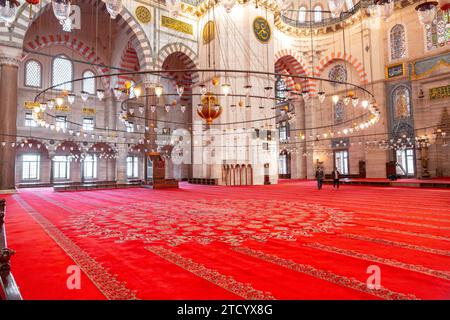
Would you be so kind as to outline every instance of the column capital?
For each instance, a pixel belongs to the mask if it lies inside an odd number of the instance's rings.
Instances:
[[[18,57],[4,56],[0,56],[0,66],[6,65],[11,66],[19,67],[21,61]]]
[[[18,67],[20,64],[23,51],[21,49],[5,46],[0,45],[0,65],[7,65],[14,66]]]

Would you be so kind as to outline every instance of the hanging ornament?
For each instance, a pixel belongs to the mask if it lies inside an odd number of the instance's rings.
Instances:
[[[137,86],[136,86],[133,88],[133,92],[136,98],[139,98],[142,92],[142,91],[141,87]]]
[[[388,21],[388,19],[392,16],[394,9],[394,0],[375,0],[375,4],[377,5],[378,9],[378,17],[380,17],[384,19],[384,21]]]
[[[70,18],[71,8],[71,0],[52,0],[52,6],[55,17],[57,18],[61,25],[64,25],[65,21]]]
[[[344,105],[347,106],[350,102],[350,97],[349,96],[345,96],[343,99]]]
[[[115,19],[122,9],[122,0],[106,0],[106,6],[107,10],[110,15],[111,19]]]
[[[48,100],[47,104],[49,108],[49,109],[53,109],[55,104],[55,100],[53,99],[49,100]]]
[[[60,107],[63,105],[64,101],[65,100],[61,97],[57,97],[55,100],[57,105]]]
[[[197,114],[206,121],[208,125],[212,124],[212,121],[219,117],[221,115],[222,111],[222,107],[219,105],[217,100],[215,96],[210,92],[209,91],[202,99],[200,104],[198,104],[197,109]]]
[[[139,108],[138,109],[140,114],[143,114],[144,110],[144,107],[143,106],[139,106]]]
[[[70,105],[72,105],[75,101],[75,94],[71,93],[67,95],[67,98]]]
[[[438,3],[435,1],[428,1],[416,6],[415,11],[416,9],[419,21],[419,22],[427,28],[431,27],[432,24],[435,19],[436,15],[437,7]]]
[[[305,90],[305,91],[302,92],[302,96],[305,102],[306,102],[308,101],[310,96],[309,92]]]
[[[274,89],[270,86],[266,86],[264,89],[265,95],[268,99],[270,97],[272,93],[272,89]]]
[[[156,110],[156,105],[152,105],[150,108],[152,113],[154,113]]]
[[[336,104],[339,100],[340,99],[339,95],[333,95],[332,98],[333,103]]]
[[[183,95],[184,91],[184,87],[181,85],[177,84],[176,87],[177,92],[180,97]]]
[[[367,109],[368,105],[369,107],[369,102],[367,100],[363,100],[361,103],[362,107],[365,109]]]
[[[165,108],[166,112],[169,112],[171,107],[170,105],[165,105]]]
[[[6,27],[10,27],[14,21],[16,16],[16,8],[21,4],[16,0],[0,0],[0,21],[4,22]]]
[[[355,108],[357,106],[359,102],[359,98],[355,96],[353,96],[352,99],[352,104]]]
[[[222,5],[225,9],[227,13],[230,13],[233,7],[235,6],[236,0],[221,0]]]
[[[186,106],[185,105],[181,105],[181,107],[180,108],[182,113],[184,113],[186,109]]]
[[[231,85],[226,83],[224,84],[222,84],[222,93],[226,96],[228,96],[229,92],[230,94],[231,89]]]
[[[102,101],[104,97],[105,92],[103,91],[105,90],[98,89],[97,92],[97,96],[100,101]]]
[[[122,94],[122,90],[119,88],[117,87],[113,89],[114,94],[117,100],[119,100]]]
[[[29,5],[29,18],[31,21],[32,17],[32,12],[33,14],[32,7],[34,5],[38,5],[40,2],[40,0],[26,0],[26,1]]]
[[[87,102],[88,98],[89,98],[89,94],[87,92],[83,91],[81,91],[80,94],[80,96],[83,102]]]
[[[318,91],[318,96],[320,103],[323,103],[325,99],[326,95],[325,96],[325,92],[321,91],[319,93]]]
[[[202,85],[199,85],[200,89],[200,92],[202,96],[206,94],[207,90],[206,86],[204,84],[200,84]]]
[[[339,18],[341,13],[343,12],[344,8],[345,1],[343,0],[328,0],[328,3],[329,9],[333,18]]]
[[[157,84],[159,85],[156,85],[154,89],[155,91],[155,93],[158,98],[162,95],[163,91],[163,86],[161,84]]]

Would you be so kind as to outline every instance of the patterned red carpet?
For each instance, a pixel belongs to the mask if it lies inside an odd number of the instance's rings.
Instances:
[[[17,195],[7,196],[7,229],[10,247],[17,251],[12,262],[14,275],[25,299],[450,299],[450,190],[438,189],[362,187],[346,186],[337,191],[326,185],[322,191],[316,190],[314,182],[284,182],[278,185],[251,187],[217,187],[182,184],[179,190],[128,189],[65,193],[55,193],[48,189],[23,190]],[[70,265],[78,265],[82,271],[81,289],[69,290],[66,284],[69,275],[66,271]],[[379,266],[381,288],[368,288],[368,266]]]

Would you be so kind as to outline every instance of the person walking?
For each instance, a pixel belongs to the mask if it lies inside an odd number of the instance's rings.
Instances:
[[[335,168],[332,172],[333,182],[333,188],[335,188],[339,189],[340,182],[339,178],[340,180],[340,175],[341,175],[336,166]]]
[[[324,174],[323,169],[320,167],[318,167],[316,171],[315,176],[317,180],[318,191],[322,189]]]

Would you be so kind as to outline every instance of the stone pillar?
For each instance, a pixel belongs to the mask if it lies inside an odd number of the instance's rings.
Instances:
[[[127,182],[126,161],[126,160],[128,153],[128,148],[126,144],[119,144],[118,147],[118,151],[117,158],[115,162],[116,166],[116,180],[119,182]]]
[[[107,127],[112,130],[117,129],[117,122],[116,124],[117,116],[117,103],[111,95],[109,96],[104,98],[105,100],[105,120],[104,118],[105,127]]]
[[[17,94],[18,90],[18,69],[20,61],[17,57],[19,55],[5,55],[0,53],[0,125],[0,131],[1,141],[5,141],[8,145],[13,142],[16,142],[17,124],[17,108],[18,98]],[[0,147],[0,192],[15,189],[15,149],[8,147]]]

